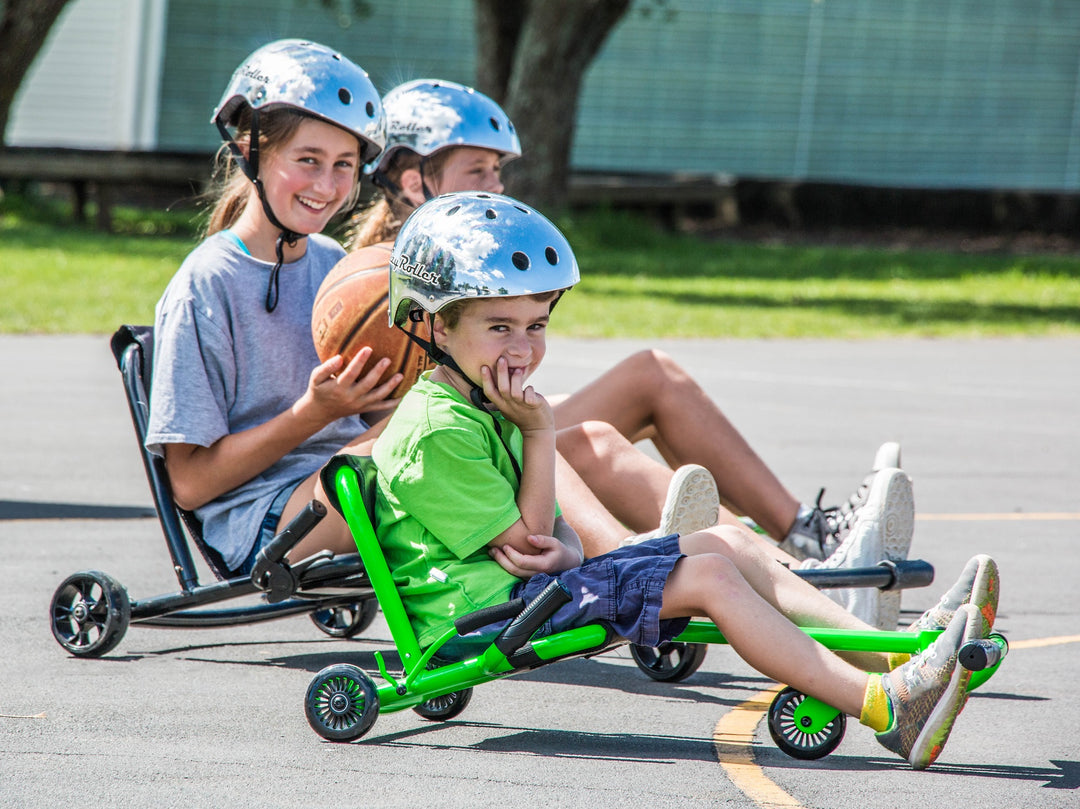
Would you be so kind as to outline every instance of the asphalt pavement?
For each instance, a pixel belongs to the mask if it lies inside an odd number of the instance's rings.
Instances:
[[[913,476],[918,516],[912,554],[935,565],[937,582],[903,596],[906,617],[930,606],[974,552],[992,553],[1003,578],[998,624],[1012,648],[1000,672],[972,696],[938,762],[928,772],[914,772],[876,743],[871,732],[851,720],[839,750],[816,762],[797,761],[776,749],[761,718],[760,696],[774,684],[743,664],[729,647],[711,647],[702,669],[681,684],[654,682],[639,671],[625,650],[557,664],[476,688],[468,710],[448,723],[427,722],[409,710],[380,717],[366,737],[354,744],[326,743],[308,727],[302,708],[311,676],[330,663],[351,662],[374,671],[374,651],[390,648],[382,617],[356,640],[329,639],[304,616],[242,627],[180,630],[130,626],[116,650],[99,659],[72,658],[52,639],[49,611],[53,591],[68,574],[87,569],[106,571],[136,599],[177,590],[151,501],[107,337],[0,337],[0,627],[6,648],[0,655],[0,807],[378,806],[801,807],[1074,807],[1080,805],[1080,703],[1076,689],[1080,641],[1080,339],[661,342],[655,343],[688,367],[795,495],[811,500],[824,485],[826,502],[843,499],[862,477],[882,440],[901,441],[904,467]],[[554,340],[535,383],[543,392],[573,391],[642,342]]]

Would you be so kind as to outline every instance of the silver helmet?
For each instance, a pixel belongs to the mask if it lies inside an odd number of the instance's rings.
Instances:
[[[433,314],[451,302],[459,299],[521,296],[568,289],[581,279],[574,253],[564,236],[550,221],[531,207],[504,195],[475,192],[461,192],[439,196],[418,207],[404,223],[396,239],[390,260],[390,324],[404,325],[415,308]]]
[[[282,39],[263,46],[247,57],[235,71],[210,121],[220,128],[235,126],[241,109],[266,110],[282,107],[290,107],[339,127],[355,135],[360,141],[362,162],[366,163],[376,158],[386,144],[386,126],[380,98],[367,73],[343,55],[323,45],[299,39]]]
[[[441,149],[457,146],[469,146],[489,149],[499,153],[505,161],[521,156],[521,146],[513,124],[500,106],[487,96],[467,86],[443,80],[420,79],[397,86],[386,94],[382,100],[387,120],[387,135],[386,146],[377,163],[368,166],[368,172],[385,172],[393,155],[398,149],[406,148],[426,158]]]

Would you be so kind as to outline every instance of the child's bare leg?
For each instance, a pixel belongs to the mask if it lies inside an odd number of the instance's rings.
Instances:
[[[280,531],[314,498],[327,506],[327,515],[286,555],[289,561],[296,562],[326,548],[336,554],[357,552],[355,542],[345,520],[335,509],[331,508],[321,481],[320,474],[316,472],[300,483],[285,505],[276,530]],[[376,439],[385,427],[387,419],[382,419],[340,450],[340,454],[370,456]]]
[[[556,496],[566,520],[578,535],[586,558],[600,555],[618,547],[622,540],[631,533],[623,524],[610,513],[561,454],[556,453]]]
[[[741,658],[761,673],[815,697],[854,717],[860,717],[867,681],[867,675],[811,639],[780,613],[745,579],[732,560],[718,554],[705,553],[680,559],[668,579],[664,590],[661,619],[703,614],[715,623]]]
[[[775,560],[759,543],[737,531],[726,527],[719,527],[684,536],[680,540],[680,549],[689,556],[717,554],[729,559],[753,590],[794,625],[806,627],[837,628],[865,631],[874,629],[857,618],[824,594]],[[888,669],[888,655],[876,653],[845,653],[841,655],[865,671],[884,671]]]
[[[656,528],[659,523],[668,488],[674,470],[640,451],[610,424],[598,421],[587,421],[557,431],[557,448],[585,484],[619,521],[635,533],[643,533]],[[719,523],[731,525],[743,525],[735,515],[725,508],[720,509]]]
[[[651,350],[636,353],[555,406],[556,427],[560,429],[588,420],[607,421],[631,442],[651,437],[666,461],[673,466],[694,463],[704,466],[713,474],[722,498],[738,512],[752,518],[777,540],[785,536],[797,516],[799,502],[780,482],[716,405],[686,371],[664,352]]]

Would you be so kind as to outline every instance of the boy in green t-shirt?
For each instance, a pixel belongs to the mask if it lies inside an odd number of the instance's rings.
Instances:
[[[463,193],[440,196],[420,207],[401,228],[391,260],[390,309],[394,324],[429,318],[432,358],[439,364],[407,393],[372,450],[379,471],[376,514],[380,540],[421,645],[428,645],[456,619],[476,609],[520,596],[530,600],[557,577],[573,596],[542,630],[549,633],[600,620],[633,643],[653,647],[678,635],[692,615],[713,620],[737,653],[762,673],[828,703],[875,729],[881,743],[921,769],[936,759],[967,696],[968,672],[956,663],[961,644],[989,633],[997,605],[997,571],[990,557],[975,557],[954,587],[917,623],[945,631],[926,652],[907,662],[872,653],[836,655],[809,638],[798,626],[870,628],[770,557],[750,538],[729,526],[651,540],[583,561],[580,542],[560,514],[555,498],[555,435],[551,407],[526,381],[544,358],[546,324],[559,297],[580,278],[574,255],[561,233],[542,214],[499,194]]]

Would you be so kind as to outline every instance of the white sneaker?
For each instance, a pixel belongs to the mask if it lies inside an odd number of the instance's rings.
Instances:
[[[824,562],[817,563],[814,567],[841,569],[876,566],[881,560],[899,561],[906,559],[913,531],[914,505],[910,478],[900,469],[888,468],[875,473],[869,488],[865,504],[855,513],[851,530],[839,548]],[[901,590],[885,592],[873,587],[828,589],[824,592],[866,623],[881,629],[895,630],[899,619]]]
[[[676,469],[668,488],[658,528],[648,533],[627,537],[621,544],[626,546],[650,539],[676,534],[681,536],[716,525],[719,519],[720,499],[715,481],[710,472],[700,465],[690,464]]]

